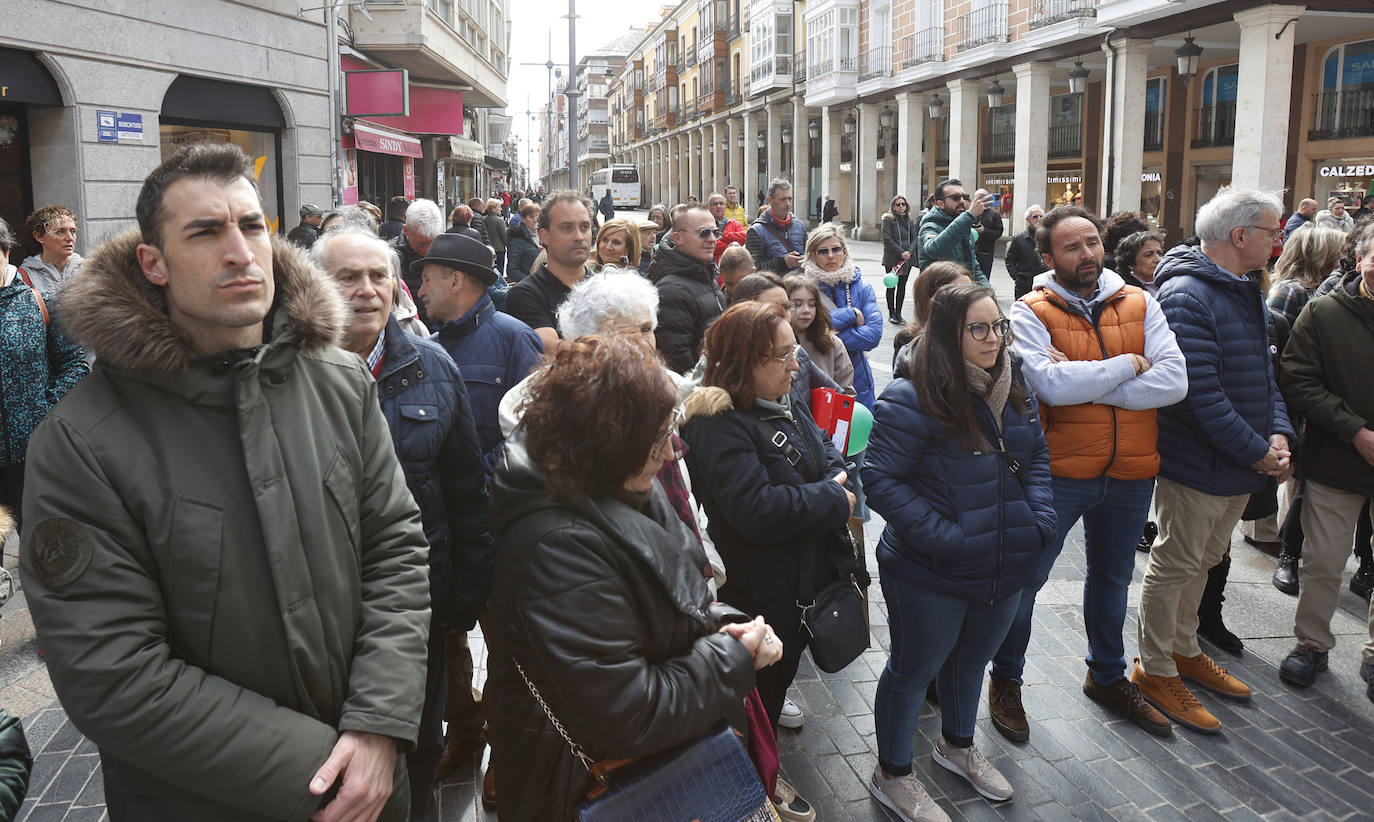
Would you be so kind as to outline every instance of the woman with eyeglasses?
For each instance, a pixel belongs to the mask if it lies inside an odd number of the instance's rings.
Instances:
[[[682,435],[688,446],[686,458],[697,497],[707,512],[709,533],[728,570],[728,580],[718,593],[721,600],[748,614],[760,614],[782,639],[784,654],[778,664],[758,672],[757,688],[775,732],[787,690],[795,676],[803,647],[798,604],[803,568],[816,591],[856,570],[851,557],[838,556],[837,530],[844,528],[856,499],[845,486],[847,478],[839,453],[818,429],[799,394],[809,390],[793,381],[798,370],[797,343],[787,312],[779,305],[752,301],[734,304],[706,330],[706,367],[701,386],[688,398]],[[814,810],[781,778],[775,795],[782,818],[791,820],[814,818]]]
[[[876,550],[892,639],[889,659],[877,687],[875,713],[879,760],[868,787],[875,797],[906,820],[947,820],[912,770],[912,744],[928,683],[936,681],[943,728],[931,754],[936,763],[966,779],[978,793],[992,800],[1009,800],[1013,788],[973,744],[984,671],[1011,626],[1022,592],[1034,579],[1040,554],[1056,535],[1048,452],[1036,404],[1009,352],[1010,322],[1002,315],[991,290],[973,284],[953,284],[937,291],[927,327],[911,349],[910,378],[894,378],[878,401],[865,476],[870,503],[888,522]]]
[[[692,530],[679,519],[656,475],[673,454],[679,394],[643,334],[568,339],[531,382],[520,426],[508,442],[492,486],[491,526],[498,543],[490,610],[484,626],[491,649],[487,697],[490,701],[497,802],[501,819],[573,820],[575,806],[595,783],[538,701],[536,690],[573,739],[595,760],[649,756],[706,734],[721,718],[742,729],[745,721],[744,701],[754,686],[756,669],[775,664],[788,648],[766,622],[712,600],[705,575],[706,557]]]
[[[904,325],[903,312],[907,280],[910,273],[910,259],[915,235],[916,223],[911,219],[909,203],[904,195],[897,195],[892,198],[889,211],[882,216],[882,238],[884,250],[882,265],[885,272],[897,274],[897,286],[885,289],[889,321],[896,325]]]

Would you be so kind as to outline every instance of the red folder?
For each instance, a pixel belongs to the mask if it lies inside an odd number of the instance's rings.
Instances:
[[[827,388],[812,389],[811,396],[813,417],[817,425],[834,444],[841,454],[847,453],[847,444],[856,398]]]

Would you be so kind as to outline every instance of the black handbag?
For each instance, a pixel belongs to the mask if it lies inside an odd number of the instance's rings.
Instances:
[[[774,808],[738,735],[722,718],[707,735],[640,759],[593,761],[568,733],[518,662],[514,664],[538,704],[573,753],[598,783],[575,809],[578,822],[643,822],[650,820],[677,822],[778,822]]]
[[[830,583],[816,592],[810,552],[802,551],[798,606],[801,611],[801,631],[811,651],[813,661],[823,672],[834,673],[842,670],[870,646],[870,634],[864,606],[863,589],[868,583],[868,575],[859,565],[859,554],[847,527],[841,527],[834,538],[839,545],[848,547],[847,566],[840,569],[845,577]]]

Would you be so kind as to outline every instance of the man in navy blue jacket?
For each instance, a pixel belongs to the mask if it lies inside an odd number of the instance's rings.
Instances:
[[[1255,272],[1264,266],[1281,228],[1282,203],[1274,194],[1227,188],[1200,208],[1195,225],[1201,248],[1176,246],[1157,268],[1158,300],[1187,362],[1188,392],[1184,401],[1160,410],[1158,446],[1161,462],[1155,500],[1160,529],[1143,582],[1139,609],[1140,659],[1132,677],[1144,696],[1175,722],[1205,732],[1217,732],[1221,724],[1182,683],[1180,676],[1229,699],[1249,699],[1250,689],[1202,653],[1197,641],[1197,610],[1208,572],[1229,550],[1231,534],[1251,494],[1261,490],[1270,475],[1282,483],[1291,472],[1289,442],[1293,432],[1275,379],[1267,333],[1267,311]]]

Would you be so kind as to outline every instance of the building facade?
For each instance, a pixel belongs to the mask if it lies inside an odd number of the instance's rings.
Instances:
[[[1026,206],[1079,202],[1100,213],[1142,209],[1174,242],[1191,232],[1196,208],[1225,184],[1284,190],[1289,207],[1303,197],[1341,196],[1357,206],[1374,184],[1374,7],[1332,0],[1297,5],[1231,0],[810,0],[804,4],[771,0],[685,0],[670,11],[626,57],[625,68],[613,84],[612,154],[639,167],[648,199],[672,203],[737,184],[755,206],[770,177],[793,180],[797,210],[816,218],[821,198],[829,195],[857,236],[873,237],[893,195],[919,200],[946,175],[995,193],[1010,230],[1021,230]],[[1195,46],[1201,50],[1192,64],[1179,58]],[[711,76],[706,82],[700,66],[708,56]]]

